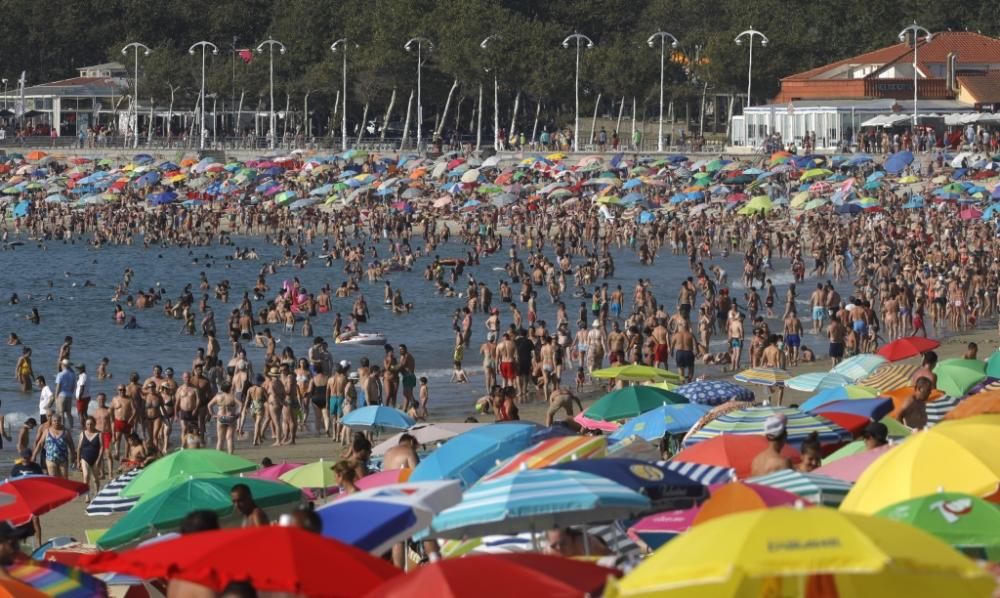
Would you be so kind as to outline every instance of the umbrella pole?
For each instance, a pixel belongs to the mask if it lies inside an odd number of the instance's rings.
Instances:
[[[539,548],[537,535],[534,523],[532,523],[530,530],[532,542],[532,548],[534,552],[540,552]]]
[[[589,535],[587,526],[583,526],[583,541],[585,556],[590,556]]]

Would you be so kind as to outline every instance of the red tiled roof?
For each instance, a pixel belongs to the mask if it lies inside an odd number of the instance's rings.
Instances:
[[[995,103],[1000,102],[1000,71],[990,71],[980,75],[959,75],[957,78],[959,85],[965,89],[975,99],[977,103]]]
[[[953,52],[957,54],[959,64],[966,63],[1000,63],[1000,40],[974,32],[954,31],[936,32],[929,43],[921,38],[918,53],[922,71],[926,72],[925,65],[932,63],[945,63],[948,52]],[[850,64],[891,64],[912,57],[912,45],[903,42],[785,77],[783,80],[808,80],[839,66]]]

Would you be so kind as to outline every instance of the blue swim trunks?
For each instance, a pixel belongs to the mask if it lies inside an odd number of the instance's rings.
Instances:
[[[812,319],[821,321],[824,319],[826,312],[825,308],[821,306],[814,306],[812,312]]]
[[[343,409],[344,397],[329,397],[329,411],[331,416],[342,417],[343,415]]]

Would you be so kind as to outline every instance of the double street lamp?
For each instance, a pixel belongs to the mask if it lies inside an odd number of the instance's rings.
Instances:
[[[354,48],[358,48],[357,44],[349,41],[347,38],[342,38],[335,41],[330,47],[331,51],[335,53],[340,49],[342,50],[342,120],[341,124],[342,134],[342,150],[346,151],[348,142],[347,131],[347,118],[346,114],[347,98],[347,61],[348,47],[352,44]]]
[[[404,43],[404,49],[409,52],[415,48],[417,55],[417,119],[416,142],[418,152],[421,146],[422,126],[423,120],[421,92],[421,74],[423,62],[422,53],[425,45],[428,51],[433,51],[434,46],[432,42],[426,38],[420,37],[415,37]]]
[[[918,98],[918,46],[919,36],[923,33],[926,43],[932,40],[933,35],[930,31],[914,22],[911,25],[905,28],[900,32],[898,37],[901,42],[906,42],[909,35],[912,35],[913,43],[913,104],[912,127],[913,132],[915,133],[918,125],[918,112],[917,108]]]
[[[737,45],[741,45],[744,37],[748,38],[749,54],[748,80],[747,93],[747,101],[746,106],[749,107],[751,103],[752,64],[752,57],[753,41],[755,36],[759,36],[761,40],[760,42],[762,47],[766,47],[769,42],[768,38],[761,32],[756,30],[751,28],[740,33],[734,40]]]
[[[143,50],[144,55],[148,56],[151,51],[149,47],[139,42],[131,42],[122,48],[121,53],[127,56],[128,50],[133,49],[135,54],[134,61],[134,80],[132,105],[135,121],[133,127],[134,140],[133,141],[133,148],[137,148],[139,137],[138,90],[138,57],[140,49]],[[152,121],[149,126],[152,127]]]
[[[580,60],[580,51],[582,47],[589,49],[594,47],[593,41],[585,35],[578,33],[574,33],[565,38],[562,43],[563,48],[570,48],[571,42],[575,44],[576,55],[575,62],[575,101],[574,124],[574,136],[573,151],[579,151],[579,82]]]
[[[663,136],[664,86],[665,50],[668,39],[672,48],[677,48],[679,43],[676,37],[670,33],[664,31],[660,31],[653,34],[648,38],[647,43],[651,48],[655,48],[657,40],[659,40],[661,52],[660,61],[660,80],[659,103],[659,116],[658,129],[657,152],[663,152]]]
[[[499,136],[499,114],[498,91],[498,75],[496,66],[491,67],[494,77],[494,91],[493,95],[494,109],[494,151],[500,151],[501,140]],[[487,37],[481,42],[480,47],[486,51],[489,43],[500,36],[498,34],[494,34]]]
[[[265,47],[268,47],[269,57],[269,84],[270,106],[269,124],[270,130],[270,149],[274,150],[276,146],[276,115],[274,107],[274,81],[273,62],[274,48],[277,47],[282,55],[286,52],[286,47],[279,41],[272,39],[267,39],[259,44],[256,49],[258,53],[262,53]]]
[[[189,54],[194,55],[196,48],[200,47],[202,54],[201,83],[200,96],[200,126],[199,131],[200,145],[200,149],[204,149],[206,140],[205,119],[205,80],[206,58],[207,51],[210,47],[213,55],[218,55],[218,47],[214,44],[208,41],[200,41],[189,47]]]

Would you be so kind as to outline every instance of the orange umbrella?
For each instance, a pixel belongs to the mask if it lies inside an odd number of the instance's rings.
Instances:
[[[46,152],[36,150],[31,152],[26,155],[26,159],[30,161],[35,161],[40,160],[44,158],[48,155]]]
[[[886,392],[882,393],[881,397],[888,398],[893,401],[893,409],[888,417],[897,417],[905,401],[912,395],[915,390],[915,386],[905,386]],[[933,389],[928,398],[928,402],[934,401],[946,395],[941,390]]]
[[[711,497],[698,507],[698,511],[692,522],[692,526],[723,516],[739,512],[770,508],[775,506],[795,504],[799,502],[809,502],[788,491],[763,485],[736,481],[713,488],[711,492]]]
[[[723,434],[698,443],[679,452],[673,457],[674,461],[733,468],[739,478],[745,478],[751,476],[751,466],[753,458],[768,447],[768,442],[763,436]],[[782,456],[786,457],[797,463],[801,458],[800,452],[787,444],[782,450]]]
[[[428,171],[426,167],[419,167],[410,173],[409,177],[412,179],[418,179],[426,175]]]
[[[978,415],[989,414],[1000,414],[1000,390],[992,390],[971,395],[960,403],[953,409],[944,416],[944,420],[967,418]]]
[[[188,167],[197,164],[198,162],[197,160],[190,158],[185,158],[181,160],[180,165],[183,167]]]

